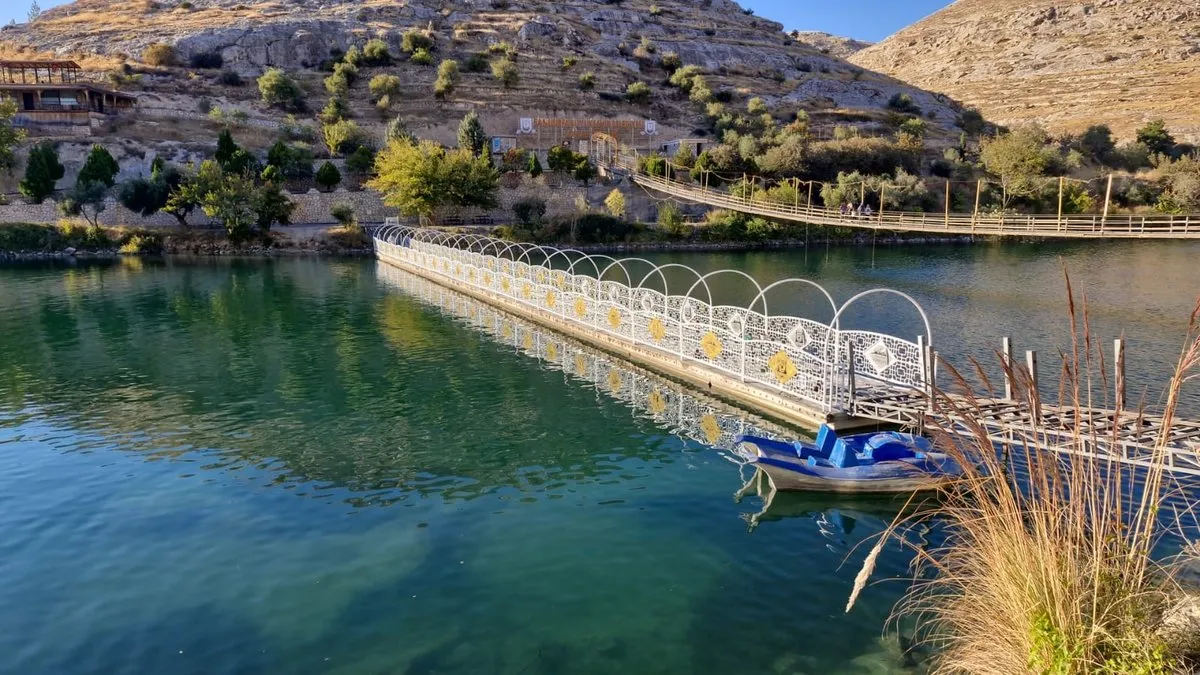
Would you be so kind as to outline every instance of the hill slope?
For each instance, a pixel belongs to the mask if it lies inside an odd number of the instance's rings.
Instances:
[[[477,108],[493,133],[511,133],[522,116],[647,117],[659,120],[663,137],[691,135],[707,126],[701,108],[667,86],[661,56],[673,51],[683,63],[702,66],[714,91],[725,90],[739,106],[751,95],[761,96],[782,116],[801,108],[815,112],[814,125],[848,119],[846,111],[879,114],[893,94],[907,92],[937,125],[951,126],[957,106],[950,100],[857,67],[785,35],[780,24],[750,15],[731,0],[571,0],[549,4],[532,0],[81,0],[45,12],[36,22],[0,29],[0,52],[14,53],[103,56],[113,63],[139,59],[154,42],[172,44],[184,64],[197,54],[219,54],[224,66],[248,77],[277,66],[295,73],[310,94],[310,109],[319,109],[324,98],[321,64],[351,46],[378,36],[399,56],[403,32],[415,28],[429,31],[436,40],[433,63],[453,57],[461,64],[501,40],[512,44],[518,54],[519,84],[504,88],[487,72],[463,72],[455,92],[444,100],[435,99],[432,86],[436,69],[405,60],[378,71],[399,75],[403,90],[391,112],[409,117],[418,133],[443,140],[453,139],[453,126],[466,108]],[[199,97],[240,109],[265,123],[278,114],[255,103],[256,88],[219,86],[215,71],[176,68],[147,71],[141,83],[145,110],[193,110]],[[366,96],[365,83],[376,72],[365,72],[351,102],[363,124],[381,124]],[[627,84],[642,80],[655,90],[650,105],[633,105],[622,100]],[[579,75],[587,71],[595,72],[595,91],[581,91]],[[637,48],[649,42],[653,54]],[[564,56],[576,61],[564,68]]]
[[[844,59],[872,45],[871,43],[818,31],[794,31],[790,34],[798,40],[814,47],[820,51],[835,57]]]
[[[850,57],[852,62],[949,95],[980,108],[987,118],[1007,125],[1036,120],[1057,131],[1077,131],[1091,123],[1108,123],[1119,136],[1129,137],[1144,122],[1161,117],[1179,139],[1200,140],[1200,56],[1200,3],[1157,0],[959,0],[943,10]]]

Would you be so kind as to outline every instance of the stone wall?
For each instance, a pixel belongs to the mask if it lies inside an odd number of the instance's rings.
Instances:
[[[512,204],[527,198],[540,198],[547,203],[547,218],[567,217],[578,213],[577,199],[584,196],[592,210],[602,209],[604,199],[614,187],[596,184],[586,188],[571,181],[559,183],[551,177],[534,181],[526,178],[515,187],[502,187],[497,196],[499,207],[489,212],[472,211],[462,213],[466,216],[489,214],[498,223],[512,221]],[[356,191],[339,189],[328,194],[314,190],[301,194],[287,194],[298,206],[292,218],[293,224],[332,224],[336,222],[330,214],[331,207],[339,203],[349,203],[361,223],[379,222],[397,214],[395,209],[385,206],[377,193],[368,190]],[[0,206],[0,223],[26,222],[39,223],[53,223],[61,218],[56,201],[49,199],[38,205],[24,203],[19,197],[10,196],[11,203]],[[177,225],[175,218],[162,212],[144,218],[122,206],[110,196],[105,210],[99,216],[100,225],[162,227]],[[626,194],[629,218],[646,221],[654,219],[657,205],[642,189],[624,184],[619,187]],[[207,225],[211,221],[197,210],[188,219],[191,225]]]

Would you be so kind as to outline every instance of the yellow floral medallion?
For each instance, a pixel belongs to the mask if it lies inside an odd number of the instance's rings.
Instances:
[[[607,381],[609,388],[614,394],[620,392],[622,381],[619,372],[615,369],[611,369],[608,374]]]
[[[548,345],[546,354],[548,359],[552,361],[556,361],[558,357],[557,346],[552,343]]]
[[[780,384],[785,384],[796,376],[797,372],[794,364],[786,352],[781,349],[771,357],[767,363],[768,368]]]
[[[587,304],[583,298],[576,298],[574,305],[574,311],[577,316],[581,318],[585,318],[587,311]]]
[[[484,272],[483,279],[485,284],[490,286],[493,282],[493,278],[491,272]]]
[[[530,350],[533,348],[533,338],[531,333],[525,333],[522,343],[525,350]]]
[[[501,286],[503,291],[507,293],[510,289],[510,283],[508,277],[502,277],[501,282]]]
[[[545,301],[548,308],[553,309],[556,307],[557,299],[556,293],[552,290],[547,290]]]
[[[655,415],[662,414],[666,408],[666,401],[662,394],[656,390],[650,393],[647,401],[650,412]]]
[[[581,354],[577,354],[574,361],[575,369],[576,374],[581,377],[585,377],[587,370],[587,365],[585,357]]]
[[[715,444],[720,440],[722,433],[720,426],[714,416],[710,414],[702,417],[699,424],[700,429],[709,444]]]
[[[502,337],[507,338],[505,339],[511,338],[513,334],[512,327],[507,324],[502,325],[501,333]]]
[[[607,317],[609,325],[614,329],[618,329],[621,324],[621,315],[616,307],[610,309]]]
[[[711,360],[717,359],[723,351],[723,345],[717,336],[712,332],[707,332],[700,341],[700,346],[705,355]]]
[[[538,284],[544,284],[546,279],[545,271],[540,270],[536,273],[535,278]]]
[[[565,289],[566,283],[566,278],[565,274],[559,273],[555,275],[555,284],[560,290]]]
[[[469,268],[468,271],[468,280],[474,282],[475,278],[475,272],[474,268]]]
[[[654,318],[649,321],[648,330],[650,335],[654,340],[656,342],[661,342],[667,333],[664,325],[661,320],[657,318]]]
[[[524,282],[522,286],[521,293],[523,298],[527,300],[531,298],[532,286],[529,282]]]

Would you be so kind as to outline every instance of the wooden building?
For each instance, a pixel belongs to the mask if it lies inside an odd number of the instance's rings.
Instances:
[[[73,61],[55,61],[51,60],[23,61],[0,60],[0,96],[15,99],[18,109],[14,124],[35,133],[74,135],[87,135],[92,127],[111,117],[135,108],[137,99],[134,95],[101,87],[81,79],[81,67]]]

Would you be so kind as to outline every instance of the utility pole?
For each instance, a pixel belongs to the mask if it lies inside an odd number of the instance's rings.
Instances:
[[[949,218],[951,202],[951,187],[950,180],[947,179],[945,187],[945,224],[948,229],[949,227]]]
[[[972,221],[972,231],[974,231],[978,217],[981,193],[983,183],[983,179],[978,179],[977,184],[977,190]]]
[[[1108,176],[1103,213],[1101,223],[1101,232],[1103,232],[1109,211],[1113,179],[1113,175],[1111,172]]]

